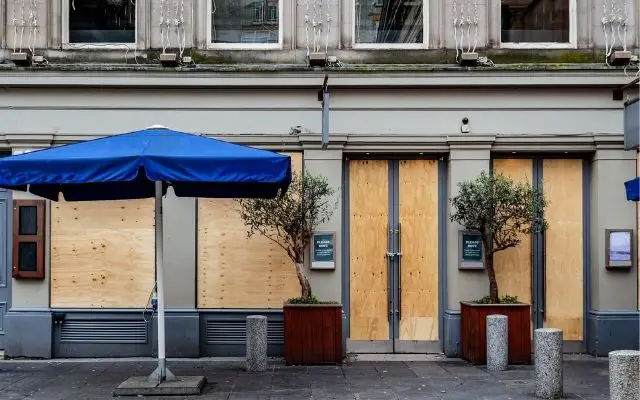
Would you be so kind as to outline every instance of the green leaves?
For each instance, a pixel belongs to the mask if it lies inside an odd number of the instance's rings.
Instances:
[[[301,175],[294,173],[288,191],[282,196],[271,199],[237,199],[240,215],[248,229],[247,233],[249,237],[260,234],[275,242],[286,251],[291,260],[297,263],[303,262],[304,252],[310,241],[314,229],[320,224],[325,222],[331,217],[337,206],[337,198],[334,198],[335,190],[330,187],[326,178],[305,172]]]
[[[313,295],[309,295],[311,296],[300,296],[287,299],[287,303],[292,304],[337,304],[337,302],[331,301],[321,301],[316,297]]]
[[[474,301],[474,303],[479,304],[520,304],[522,303],[518,300],[517,296],[513,296],[505,295],[506,296],[498,297],[497,301],[493,301],[490,296],[486,296],[478,300]]]
[[[520,235],[541,233],[547,229],[547,223],[544,217],[544,209],[548,204],[544,198],[542,191],[525,183],[516,183],[511,179],[501,174],[488,174],[483,170],[475,181],[469,181],[458,183],[459,193],[450,200],[455,211],[450,217],[451,221],[456,222],[468,229],[480,232],[487,243],[491,243],[490,249],[491,254],[520,244]]]

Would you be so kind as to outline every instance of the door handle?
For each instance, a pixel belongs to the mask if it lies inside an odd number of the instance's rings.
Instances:
[[[401,285],[402,281],[401,266],[402,247],[401,238],[401,224],[402,223],[398,222],[398,227],[396,231],[398,238],[398,251],[396,254],[398,257],[398,263],[397,261],[398,267],[398,301],[397,299],[398,307],[397,312],[398,320],[401,320],[402,308],[402,294]]]
[[[390,322],[392,318],[392,286],[391,279],[392,281],[393,260],[396,254],[392,252],[393,248],[393,231],[389,224],[387,228],[388,242],[388,251],[386,252],[386,256],[388,260],[387,265],[387,313],[388,321]]]
[[[546,235],[543,231],[542,236],[542,244],[541,277],[541,282],[539,282],[542,288],[541,293],[541,307],[540,311],[542,315],[544,321],[546,321]]]
[[[538,245],[535,234],[531,234],[530,237],[531,242],[530,279],[531,284],[530,287],[530,294],[532,301],[531,312],[532,310],[531,321],[535,327],[537,323],[538,309],[537,290],[537,271],[535,267],[536,263],[536,258],[538,253],[537,248]]]
[[[398,252],[395,254],[399,257],[403,255],[402,250],[402,244],[401,227],[401,223],[398,223],[398,228],[396,231],[396,232],[398,236]]]

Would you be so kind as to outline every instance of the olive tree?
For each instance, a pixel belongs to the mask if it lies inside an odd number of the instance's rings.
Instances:
[[[547,223],[544,216],[544,209],[548,204],[541,190],[527,183],[516,183],[510,178],[500,173],[489,174],[483,171],[474,181],[466,181],[458,184],[459,193],[451,199],[453,211],[450,217],[451,221],[456,222],[468,230],[476,231],[481,235],[485,257],[485,267],[489,280],[489,295],[491,304],[499,303],[499,293],[494,269],[493,254],[520,245],[522,234],[537,234],[543,232],[547,229]]]
[[[314,229],[320,224],[326,221],[331,217],[337,206],[337,201],[333,197],[335,190],[330,187],[326,178],[322,176],[316,176],[304,171],[302,175],[293,172],[291,183],[288,190],[282,195],[271,199],[238,199],[240,216],[248,230],[248,237],[259,234],[274,242],[283,249],[295,265],[297,277],[300,283],[302,299],[312,299],[312,289],[303,268],[304,254],[310,242]]]

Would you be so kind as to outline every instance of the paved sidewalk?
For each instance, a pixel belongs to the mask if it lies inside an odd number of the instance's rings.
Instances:
[[[360,362],[348,363],[340,367],[327,366],[309,367],[287,367],[275,361],[266,373],[250,374],[242,370],[242,362],[196,360],[192,361],[170,361],[170,367],[177,375],[206,375],[208,382],[201,396],[181,397],[161,397],[165,399],[273,399],[303,400],[308,399],[456,399],[469,400],[482,399],[503,400],[534,399],[533,366],[510,366],[509,370],[501,373],[490,373],[483,367],[475,367],[461,360],[443,358],[439,361],[391,362]],[[97,361],[80,362],[58,361],[0,361],[0,399],[51,399],[110,399],[116,386],[132,375],[148,375],[155,367],[154,361]],[[564,387],[568,399],[608,400],[608,360],[588,357],[577,357],[564,361]]]

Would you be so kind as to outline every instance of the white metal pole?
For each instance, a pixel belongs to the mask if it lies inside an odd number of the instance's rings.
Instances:
[[[163,249],[162,196],[162,181],[155,181],[155,237],[156,259],[157,307],[158,315],[157,323],[158,335],[158,367],[151,376],[150,379],[160,382],[167,380],[174,380],[175,376],[166,367],[165,342],[165,324],[164,291],[163,268]]]
[[[156,255],[157,293],[158,315],[158,359],[159,377],[161,381],[166,378],[165,351],[165,330],[164,295],[163,266],[163,235],[162,212],[162,183],[158,180],[155,184],[155,231]]]

